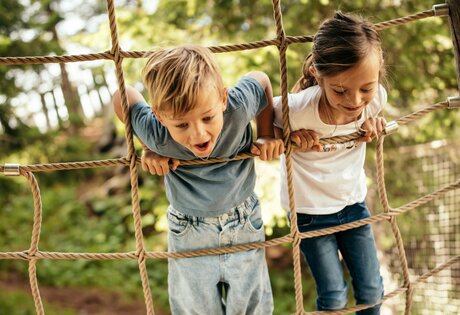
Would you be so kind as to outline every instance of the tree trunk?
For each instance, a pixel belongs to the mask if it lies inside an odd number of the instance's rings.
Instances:
[[[74,127],[78,128],[84,125],[84,115],[82,109],[82,105],[77,91],[70,80],[66,68],[65,63],[60,63],[61,77],[61,86],[65,102],[69,115],[69,119],[70,127]],[[51,24],[49,30],[52,34],[53,38],[59,49],[63,51],[63,50],[60,44],[60,41],[55,24]],[[46,9],[50,17],[55,13],[51,7],[49,3],[46,7]]]

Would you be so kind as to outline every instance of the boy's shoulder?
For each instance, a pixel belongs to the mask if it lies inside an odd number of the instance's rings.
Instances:
[[[245,75],[240,78],[234,86],[230,88],[230,91],[241,89],[242,92],[244,92],[248,93],[252,91],[252,89],[257,88],[263,90],[263,88],[261,84],[258,80],[251,76],[247,75]]]
[[[228,110],[236,109],[249,106],[260,103],[262,99],[265,100],[265,92],[260,82],[254,78],[250,76],[242,76],[234,86],[229,89],[228,98]]]

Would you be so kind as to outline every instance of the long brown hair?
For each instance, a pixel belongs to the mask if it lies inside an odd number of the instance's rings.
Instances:
[[[302,68],[302,75],[293,88],[293,92],[298,92],[312,86],[317,84],[315,77],[311,73],[311,67],[314,68],[318,76],[323,77],[334,75],[340,73],[349,69],[360,62],[364,57],[374,50],[379,54],[381,60],[381,64],[379,76],[380,80],[384,79],[385,71],[380,37],[373,24],[359,16],[344,13],[337,11],[332,18],[328,19],[322,23],[317,33],[314,37],[312,51],[305,59]]]

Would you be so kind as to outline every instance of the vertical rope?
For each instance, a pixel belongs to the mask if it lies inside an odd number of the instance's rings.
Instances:
[[[128,102],[122,66],[123,58],[120,53],[121,50],[119,44],[115,10],[113,0],[107,1],[112,44],[111,53],[112,53],[116,67],[117,79],[122,102],[122,112],[125,124],[125,134],[128,146],[128,154],[127,158],[130,162],[130,173],[132,197],[132,209],[134,221],[136,245],[136,254],[138,258],[138,262],[146,306],[148,315],[154,315],[154,311],[148,277],[146,265],[145,249],[144,244],[140,211],[138,188],[138,179],[135,150],[134,145],[132,129],[128,106]]]
[[[303,300],[301,274],[300,238],[297,223],[297,217],[295,203],[292,170],[292,161],[291,157],[292,153],[292,147],[289,139],[290,135],[289,122],[288,94],[287,89],[287,72],[286,51],[288,47],[286,40],[285,32],[283,26],[281,9],[279,0],[273,0],[274,16],[279,44],[278,48],[280,55],[280,74],[283,121],[283,137],[286,150],[285,154],[287,175],[288,190],[289,200],[291,236],[293,240],[293,259],[294,281],[296,304],[296,314],[299,315],[303,314]]]
[[[32,172],[21,171],[21,175],[27,178],[30,184],[32,190],[34,203],[34,213],[33,226],[31,240],[31,244],[30,248],[28,252],[29,261],[29,265],[28,269],[30,286],[36,310],[38,315],[44,315],[44,310],[43,305],[40,294],[36,273],[36,266],[37,258],[34,257],[38,250],[38,245],[40,236],[42,219],[42,206],[39,186]]]
[[[396,217],[392,216],[389,220],[395,237],[399,254],[399,258],[402,270],[404,281],[404,287],[407,287],[406,296],[405,314],[407,315],[411,314],[412,296],[413,288],[410,279],[408,264],[406,256],[403,242],[399,228],[397,224]],[[384,135],[378,139],[377,144],[377,180],[379,197],[385,213],[387,213],[393,210],[390,206],[388,201],[385,184],[384,171],[383,144],[384,140]]]

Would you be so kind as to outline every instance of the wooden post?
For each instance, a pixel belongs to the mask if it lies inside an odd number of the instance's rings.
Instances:
[[[454,52],[456,64],[457,83],[460,91],[460,0],[447,0],[449,8],[449,21],[452,37]]]

